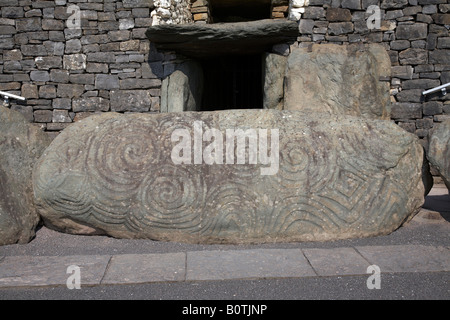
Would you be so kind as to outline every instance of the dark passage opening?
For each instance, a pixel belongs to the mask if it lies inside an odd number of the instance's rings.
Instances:
[[[204,85],[201,111],[208,111],[232,109],[255,109],[264,107],[263,106],[262,60],[260,55],[251,55],[249,56],[240,56],[222,57],[204,60],[203,59],[202,64],[204,75]]]
[[[227,22],[235,22],[252,21],[271,18],[271,0],[210,0],[211,12],[214,23]]]

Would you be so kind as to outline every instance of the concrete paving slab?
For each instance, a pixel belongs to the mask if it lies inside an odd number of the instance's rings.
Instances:
[[[354,275],[359,275],[366,274],[367,268],[370,264],[353,248],[335,248],[333,249],[303,249],[303,252],[316,272],[320,276]]]
[[[372,264],[379,266],[382,272],[425,272],[446,271],[450,271],[450,249],[443,247],[434,247],[419,245],[405,245],[401,246],[375,246],[357,247],[356,249]]]
[[[307,261],[300,249],[256,249],[254,250],[218,251],[196,251],[187,253],[187,271],[186,280],[190,281],[201,280],[251,279],[252,278],[276,278],[316,276],[316,274]]]
[[[185,275],[186,253],[180,253],[154,254],[130,254],[113,256],[101,284],[121,284],[142,283],[172,281],[185,281]]]
[[[68,270],[69,266],[76,266],[80,268],[80,281],[81,285],[96,285],[100,283],[111,256],[42,256],[38,257],[32,256],[10,256],[4,258],[0,263],[0,287],[20,287],[60,285],[66,286],[67,281],[70,276],[75,273],[74,270]]]

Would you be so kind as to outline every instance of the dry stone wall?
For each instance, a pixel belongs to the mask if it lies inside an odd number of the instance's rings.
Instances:
[[[300,35],[296,45],[307,46],[313,43],[335,43],[339,44],[356,43],[379,43],[386,49],[390,57],[392,66],[392,75],[390,79],[382,79],[390,82],[391,98],[391,118],[404,129],[419,136],[423,145],[427,148],[430,129],[436,124],[450,117],[450,95],[435,94],[426,96],[421,95],[423,91],[450,82],[450,4],[445,0],[310,0],[299,24]],[[375,24],[375,16],[379,14],[379,25]]]
[[[155,51],[145,36],[145,32],[152,22],[151,13],[154,7],[151,0],[98,1],[78,0],[34,1],[27,0],[1,0],[0,8],[0,90],[24,96],[28,100],[24,103],[13,102],[11,108],[22,112],[29,121],[38,123],[53,136],[73,122],[97,112],[117,111],[122,112],[158,112],[161,80],[163,72],[163,62],[171,57]]]
[[[159,24],[209,23],[209,5],[207,0],[47,0],[43,1],[19,0],[0,0],[0,90],[22,95],[28,99],[24,104],[13,101],[11,108],[22,112],[29,121],[39,123],[52,137],[70,124],[96,112],[160,112],[161,81],[176,70],[181,57],[174,52],[158,52],[144,35],[148,27]],[[309,0],[293,1],[275,0],[272,6],[272,18],[287,18],[299,21],[299,33],[296,43],[275,45],[273,52],[289,56],[289,46],[302,47],[315,43],[349,44],[354,43],[379,43],[388,51],[392,65],[392,76],[381,80],[389,83],[391,92],[391,117],[403,128],[419,136],[424,146],[428,146],[428,134],[435,124],[450,116],[450,95],[435,94],[425,97],[421,93],[427,89],[450,82],[450,38],[449,33],[450,17],[448,0]],[[74,21],[79,13],[80,26],[74,28]],[[374,28],[368,28],[368,20],[374,21]],[[379,13],[379,24],[372,18]],[[380,10],[368,10],[371,5]]]

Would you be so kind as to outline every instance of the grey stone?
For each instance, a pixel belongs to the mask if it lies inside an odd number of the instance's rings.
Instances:
[[[45,99],[49,99],[56,98],[56,87],[53,85],[43,85],[45,86],[40,86],[39,91],[39,97]]]
[[[367,274],[367,268],[370,264],[353,248],[335,248],[333,249],[302,249],[305,255],[311,265],[319,276],[355,275],[360,275]]]
[[[312,34],[313,32],[314,24],[314,20],[310,19],[301,19],[299,23],[299,32],[302,34]]]
[[[127,79],[123,80],[120,80],[120,89],[124,90],[139,89],[143,89],[156,88],[161,86],[161,80],[159,79]]]
[[[328,27],[328,31],[329,35],[336,35],[347,34],[353,32],[353,23],[351,22],[338,22],[334,23],[329,23]]]
[[[35,58],[35,62],[38,69],[45,70],[60,68],[61,68],[63,64],[62,62],[62,58],[57,56],[48,56],[44,57],[39,57]]]
[[[11,256],[5,257],[0,270],[0,287],[25,287],[48,286],[62,286],[66,287],[68,278],[70,276],[67,272],[69,266],[74,265],[80,267],[81,273],[81,288],[85,286],[99,285],[104,275],[111,258],[111,256],[89,255],[84,256]],[[20,268],[16,267],[20,264]]]
[[[68,83],[69,81],[69,71],[65,70],[52,69],[50,72],[50,79],[52,82],[61,83]]]
[[[149,40],[154,43],[157,49],[164,50],[175,50],[182,54],[197,58],[208,57],[212,55],[247,54],[259,54],[267,48],[276,44],[283,43],[296,40],[298,33],[298,23],[293,21],[289,21],[282,19],[267,19],[247,22],[207,24],[181,24],[183,25],[170,24],[154,26],[149,27],[146,33]],[[319,8],[323,11],[323,17],[325,17],[325,12],[323,8]],[[307,10],[313,7],[306,7]],[[306,18],[306,11],[304,18]]]
[[[163,78],[164,74],[164,69],[163,65],[161,61],[156,62],[144,63],[141,66],[141,72],[142,78],[147,79]]]
[[[37,85],[26,83],[25,82],[22,86],[21,91],[22,89],[21,94],[22,96],[28,99],[36,99],[40,96],[38,96],[38,92]]]
[[[72,104],[72,108],[74,112],[88,112],[101,111],[106,112],[104,111],[109,111],[110,105],[110,101],[101,97],[81,97],[83,98],[78,98],[73,100]]]
[[[63,56],[64,54],[65,45],[64,42],[60,42],[46,41],[45,43],[44,41],[44,46],[47,51],[48,54],[51,55],[59,56]]]
[[[408,6],[410,7],[405,7],[402,11],[405,16],[408,16],[415,15],[420,12],[422,12],[422,7],[420,6]]]
[[[377,79],[391,76],[390,60],[384,48],[374,44],[364,47],[356,45],[343,46],[332,44],[315,44],[306,48],[295,48],[288,59],[285,83],[284,109],[289,110],[300,110],[313,113],[320,112],[335,114],[341,114],[356,115],[370,118],[389,119],[390,100],[389,95],[389,86]]]
[[[116,55],[114,53],[110,52],[92,52],[94,53],[89,53],[87,56],[87,60],[88,62],[105,63],[115,63],[116,59]]]
[[[57,96],[61,98],[71,98],[78,97],[82,95],[84,91],[84,85],[76,84],[59,84],[57,90]]]
[[[9,72],[15,72],[20,71],[22,70],[22,66],[20,62],[18,61],[5,61],[3,64],[3,70]]]
[[[12,26],[2,26],[2,28],[0,30],[0,35],[12,35],[16,34],[16,28]]]
[[[446,62],[450,61],[450,50],[446,50],[438,49],[436,50],[430,51],[429,56],[429,63],[436,64],[441,64]]]
[[[406,25],[402,24],[397,26],[396,33],[396,38],[400,40],[401,39],[405,39],[410,41],[420,39],[426,39],[428,34],[427,29],[428,31],[428,25],[425,23],[416,23],[411,25],[409,24]]]
[[[448,254],[448,249],[444,247],[432,247],[420,245],[407,245],[403,246],[375,246],[355,247],[370,263],[375,264],[380,267],[381,272],[420,272],[443,271],[450,271],[450,258]]]
[[[60,20],[52,19],[42,19],[42,29],[45,30],[50,30],[54,31],[63,30],[65,29],[64,22]]]
[[[426,49],[429,50],[434,50],[436,48],[437,40],[438,36],[436,34],[430,33],[429,35],[428,33],[427,40]]]
[[[325,18],[326,16],[326,12],[324,8],[320,7],[311,7],[307,6],[306,8],[305,6],[305,11],[303,15],[302,14],[302,18],[307,19],[317,20],[321,18]]]
[[[442,4],[446,3],[447,0],[420,0],[417,2],[421,5],[425,5],[438,4]]]
[[[443,37],[438,39],[437,48],[442,49],[450,49],[450,37]]]
[[[10,49],[14,48],[15,43],[13,38],[0,38],[0,49]]]
[[[350,10],[346,9],[338,8],[328,8],[326,14],[327,21],[334,22],[345,22],[350,21],[352,20],[352,16]]]
[[[69,70],[82,70],[86,69],[86,55],[82,54],[74,54],[70,55],[64,55],[63,59],[63,63],[64,69]]]
[[[418,119],[422,118],[422,105],[418,103],[406,103],[398,102],[400,103],[395,103],[392,105],[391,112],[391,117],[394,119]]]
[[[395,9],[402,8],[408,5],[408,0],[382,0],[381,3],[381,9]]]
[[[161,94],[162,98],[161,105],[161,112],[167,112],[196,111],[200,109],[203,87],[203,72],[202,67],[198,62],[192,61],[187,61],[187,62],[177,65],[175,71],[170,76],[163,80]]]
[[[37,110],[35,111],[34,112],[34,121],[38,123],[45,123],[52,122],[52,117],[53,115],[51,110]]]
[[[132,254],[113,256],[110,262],[106,273],[102,280],[102,284],[127,284],[156,282],[169,281],[184,281],[186,273],[185,269],[186,257],[186,253],[167,253],[165,254]]]
[[[32,170],[34,165],[45,149],[50,143],[48,136],[38,127],[29,123],[20,113],[0,106],[0,245],[19,243],[23,244],[28,242],[34,237],[36,228],[40,219],[35,207],[33,199],[32,176]],[[2,270],[5,270],[2,263]]]
[[[31,71],[30,75],[30,79],[33,81],[42,82],[46,82],[50,80],[50,77],[49,72],[45,71]]]
[[[264,81],[263,104],[264,109],[274,109],[283,110],[283,105],[284,91],[283,91],[285,71],[287,63],[287,58],[281,55],[273,54],[266,53],[264,57],[264,64],[265,62],[263,77]]]
[[[95,82],[93,74],[71,74],[69,78],[69,82],[72,83],[77,84],[94,85]]]
[[[109,42],[109,39],[107,35],[106,34],[102,34],[100,35],[89,35],[83,36],[80,40],[82,45],[95,44],[104,44]]]
[[[12,111],[16,111],[22,114],[27,121],[29,122],[33,122],[34,120],[33,111],[33,107],[31,106],[13,105],[11,108]]]
[[[133,112],[145,112],[149,111],[152,104],[151,96],[149,90],[114,90],[110,92],[111,98],[111,111],[118,112],[130,111]]]
[[[52,100],[52,106],[54,109],[69,110],[72,108],[72,100],[69,98],[57,98]]]
[[[442,72],[441,75],[441,81],[442,83],[446,83],[450,82],[450,71],[444,71],[446,72]]]
[[[1,14],[3,18],[10,18],[14,19],[19,18],[23,18],[24,16],[24,11],[23,7],[8,7],[4,6],[3,5]]]
[[[436,79],[414,79],[412,80],[408,80],[403,82],[402,85],[403,89],[407,90],[410,89],[430,89],[434,87],[436,87],[440,85],[440,81]]]
[[[393,20],[398,18],[404,16],[404,14],[402,10],[393,10],[391,11],[387,11],[385,17],[386,20]]]
[[[287,278],[294,277],[317,276],[309,264],[307,260],[299,249],[258,249],[255,250],[215,251],[200,251],[187,253],[187,260],[186,281],[193,281],[216,280],[233,279],[260,278]]]
[[[423,8],[422,12],[425,14],[430,14],[437,13],[437,6],[435,5],[424,5]]]
[[[66,42],[65,49],[65,53],[68,54],[78,53],[81,51],[82,47],[80,39],[72,39],[67,41]]]
[[[154,7],[153,3],[155,2],[152,0],[123,0],[123,4],[124,8],[150,8]]]
[[[393,66],[392,69],[392,77],[409,80],[412,79],[412,78],[414,71],[412,67],[407,65],[408,66]]]
[[[125,41],[130,39],[130,31],[125,30],[122,30],[118,31],[112,31],[108,32],[108,36],[111,42],[112,41]]]
[[[108,73],[108,71],[109,69],[107,64],[101,63],[95,63],[89,62],[88,64],[87,62],[86,72],[91,73]]]
[[[118,76],[115,75],[99,74],[95,76],[95,88],[98,89],[110,90],[115,89],[119,89],[120,87],[119,80]]]
[[[28,32],[41,31],[42,29],[42,22],[41,18],[37,17],[33,18],[16,19],[16,28],[18,32]]]
[[[43,45],[22,45],[21,47],[21,51],[24,56],[46,56],[47,54],[47,50],[45,46]]]
[[[416,48],[409,48],[399,53],[399,59],[401,64],[404,65],[412,65],[427,64],[428,62],[428,51],[424,49]],[[431,54],[435,51],[433,51],[429,53]]]
[[[346,8],[350,9],[359,10],[361,9],[361,0],[342,0],[341,3],[342,8]]]
[[[55,123],[68,123],[72,122],[72,121],[69,115],[68,110],[62,110],[54,109],[53,111],[52,122]]]
[[[419,89],[413,89],[409,90],[403,90],[396,95],[397,100],[400,102],[409,102],[418,103],[422,102],[423,98],[422,94],[423,90]]]
[[[57,230],[82,234],[106,234],[120,238],[147,238],[172,241],[203,243],[248,243],[327,240],[374,236],[391,233],[411,218],[424,203],[424,187],[422,181],[423,148],[416,137],[389,121],[364,119],[360,117],[304,114],[300,112],[269,110],[233,110],[217,112],[192,112],[161,114],[130,114],[104,113],[81,120],[66,128],[52,143],[37,163],[34,172],[34,184],[35,200],[46,225]],[[197,163],[174,164],[174,147],[179,146],[178,142],[172,142],[174,130],[180,129],[192,139],[196,120],[203,130],[215,128],[216,141],[223,137],[227,129],[270,129],[273,143],[271,149],[274,155],[279,155],[279,166],[270,168],[262,163],[233,166],[228,158],[228,165]],[[275,144],[274,128],[279,128],[279,143]],[[211,160],[205,151],[206,161]],[[129,99],[127,105],[134,105]]]
[[[437,14],[433,14],[432,16],[434,23],[439,24],[446,25],[450,25],[450,14],[445,14],[435,13]]]
[[[430,163],[436,168],[443,179],[448,189],[450,190],[450,119],[443,122],[436,124],[431,133],[430,138],[429,148],[427,156]]]

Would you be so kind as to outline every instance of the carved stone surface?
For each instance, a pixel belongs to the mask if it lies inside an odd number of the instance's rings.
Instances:
[[[450,120],[437,124],[433,130],[431,135],[428,156],[430,163],[435,166],[439,173],[443,179],[448,189],[450,190]]]
[[[320,112],[324,113],[360,116],[370,119],[390,119],[390,83],[379,79],[390,79],[391,69],[390,59],[385,49],[378,44],[360,45],[313,44],[308,47],[294,48],[288,59],[285,83],[285,90],[284,109],[289,110],[299,110],[314,113]]]
[[[38,127],[29,123],[20,113],[0,106],[0,245],[20,243],[28,243],[35,235],[35,229],[40,219],[33,203],[32,174],[32,169],[34,164],[42,154],[47,146],[51,143],[47,135]]]
[[[416,137],[388,121],[326,115],[306,116],[300,112],[269,110],[234,110],[218,112],[122,115],[111,113],[90,117],[68,127],[56,138],[37,164],[34,175],[34,189],[39,211],[48,226],[64,231],[82,234],[106,234],[121,238],[146,238],[172,241],[206,243],[249,243],[327,240],[371,236],[390,233],[415,214],[424,202],[424,189],[421,179],[423,150]],[[212,164],[207,164],[207,151],[212,144],[204,135],[202,144],[195,146],[196,134],[205,134],[208,129],[216,129],[213,141],[219,141],[222,132],[224,150],[227,129],[254,130],[258,135],[260,149],[264,150],[261,138],[265,133],[270,152],[265,155],[279,155],[279,166],[270,174],[262,175],[262,169],[270,166],[258,152],[256,164],[226,164],[226,151]],[[175,129],[183,129],[186,134],[190,133],[188,143],[192,146],[192,154],[181,152],[191,163],[175,164],[171,154],[181,140],[171,138]],[[202,153],[195,152],[200,145],[204,158],[195,164]],[[215,149],[222,150],[218,143]]]

